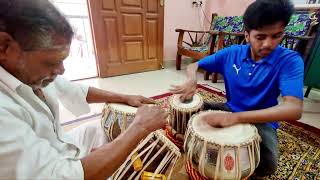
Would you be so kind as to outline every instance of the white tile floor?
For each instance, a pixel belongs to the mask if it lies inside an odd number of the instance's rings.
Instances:
[[[176,85],[182,83],[186,80],[185,71],[185,65],[181,71],[176,71],[173,63],[171,61],[166,69],[162,70],[128,75],[113,77],[102,79],[98,78],[87,80],[79,81],[79,83],[86,84],[95,87],[111,91],[129,94],[137,94],[149,97],[166,93],[172,84]],[[300,121],[318,128],[320,128],[320,92],[313,90],[309,96],[309,98],[304,99],[304,111],[302,119]],[[198,73],[198,83],[203,84],[208,84],[217,88],[224,90],[224,83],[211,83],[211,81],[203,81],[203,73]],[[61,108],[61,116],[62,122],[65,122],[76,119],[76,117],[62,107]],[[91,113],[83,116],[101,113],[104,104],[95,104],[91,106]]]

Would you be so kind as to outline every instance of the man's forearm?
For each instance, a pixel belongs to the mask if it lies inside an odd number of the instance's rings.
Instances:
[[[284,104],[279,105],[269,108],[262,110],[249,111],[236,113],[233,115],[237,116],[238,123],[263,123],[277,121],[285,121],[298,120],[301,118],[302,110],[302,106],[301,106],[297,104],[288,103],[284,103]]]
[[[195,81],[196,83],[197,79],[196,75],[198,68],[198,64],[196,63],[192,63],[194,64],[190,64],[187,68],[187,75],[188,81]]]
[[[87,97],[86,99],[88,103],[103,103],[107,102],[112,103],[126,103],[127,101],[127,95],[115,93],[98,89],[93,87],[90,87],[88,91]]]
[[[81,160],[84,171],[85,179],[105,179],[111,176],[124,161],[140,141],[142,139],[147,135],[147,131],[138,129],[136,127],[130,126],[130,128],[113,141],[103,146],[97,150],[93,152]]]

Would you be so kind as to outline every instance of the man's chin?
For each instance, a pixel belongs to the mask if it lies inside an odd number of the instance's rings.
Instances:
[[[31,85],[33,89],[45,88],[46,87],[55,80],[53,79],[54,80],[50,79],[47,79],[49,80],[44,80],[38,83],[35,83]]]
[[[263,51],[259,53],[260,57],[264,58],[268,56],[273,52],[271,51]]]
[[[50,80],[46,80],[42,81],[41,87],[43,88],[47,86],[55,80],[53,79],[48,79]]]

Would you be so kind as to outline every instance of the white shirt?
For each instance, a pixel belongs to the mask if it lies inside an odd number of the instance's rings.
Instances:
[[[42,89],[46,99],[47,104],[42,101],[33,93],[32,88],[24,84],[17,79],[0,66],[0,179],[84,179],[84,173],[80,159],[86,155],[86,152],[69,137],[64,133],[59,121],[59,106],[58,99],[69,110],[75,115],[79,115],[90,112],[89,104],[85,101],[88,91],[88,87],[77,85],[63,79],[59,77],[53,82],[46,87]]]

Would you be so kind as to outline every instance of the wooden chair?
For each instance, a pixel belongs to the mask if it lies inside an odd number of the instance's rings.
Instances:
[[[241,16],[231,16],[229,17],[217,17],[216,22],[214,27],[212,28],[211,33],[215,33],[219,32],[219,36],[217,37],[216,42],[217,46],[215,47],[214,52],[218,52],[217,51],[229,46],[236,44],[240,44],[244,42],[245,38],[244,34],[244,30],[243,17]],[[213,72],[212,77],[212,83],[216,83],[218,79],[218,74]],[[204,79],[207,80],[209,79],[209,75],[211,75],[207,72],[205,72]]]
[[[181,61],[182,55],[193,58],[193,59],[198,60],[212,53],[214,48],[214,43],[211,43],[213,38],[210,34],[210,30],[206,31],[198,31],[179,29],[174,30],[179,33],[177,45],[176,65],[176,69],[179,70],[181,69]],[[213,22],[217,14],[212,14],[212,18],[211,22]],[[187,41],[187,38],[183,34],[187,33],[189,38]]]
[[[285,35],[281,44],[283,46],[289,49],[295,50],[301,54],[305,61],[305,64],[306,68],[311,55],[311,48],[315,39],[316,35],[315,30],[316,32],[316,26],[319,22],[318,13],[301,12],[292,16],[288,25],[285,30]],[[305,97],[308,97],[309,94],[312,88],[312,87],[309,86],[305,94]]]
[[[286,26],[285,31],[285,35],[281,43],[281,47],[282,46],[292,50],[297,51],[306,59],[309,53],[308,45],[310,47],[314,41],[315,35],[312,34],[315,26],[318,24],[318,20],[317,15],[316,13],[311,13],[305,12],[307,13],[298,13],[293,15],[290,20],[289,24]]]
[[[242,16],[221,17],[214,13],[212,14],[211,25],[210,30],[206,31],[194,31],[190,30],[176,29],[176,32],[179,32],[178,42],[177,45],[178,49],[176,59],[176,69],[179,70],[181,69],[181,61],[182,55],[190,57],[197,61],[198,60],[203,58],[215,52],[225,46],[239,41],[239,37],[243,36],[243,27]],[[183,36],[186,33],[188,33],[189,40]]]

